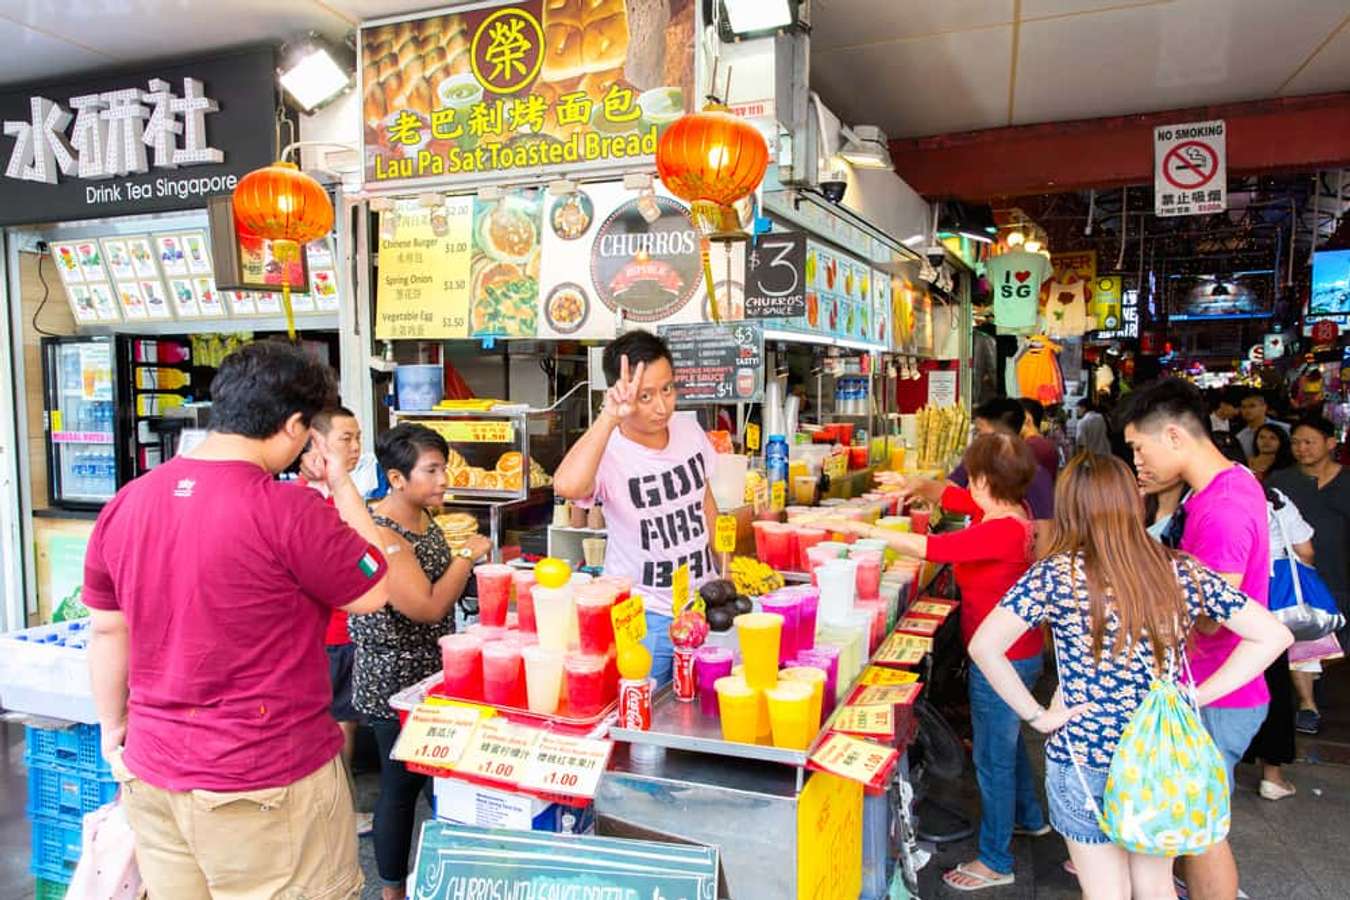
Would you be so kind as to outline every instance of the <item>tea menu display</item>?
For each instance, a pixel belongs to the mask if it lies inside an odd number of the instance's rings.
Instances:
[[[759,402],[763,389],[764,338],[762,324],[759,320],[719,325],[679,325],[661,326],[658,330],[668,343],[672,354],[675,378],[681,403],[716,403]]]
[[[280,294],[220,291],[215,284],[209,246],[204,230],[191,230],[156,234],[105,237],[51,242],[50,254],[62,280],[74,318],[81,325],[215,319],[282,314]],[[329,239],[307,245],[311,291],[292,295],[293,310],[298,314],[332,313],[339,308],[333,252]]]

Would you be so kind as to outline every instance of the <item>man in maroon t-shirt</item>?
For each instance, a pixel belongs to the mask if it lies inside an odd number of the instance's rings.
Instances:
[[[296,347],[260,341],[227,356],[212,384],[211,432],[202,445],[125,486],[101,513],[87,548],[83,597],[92,613],[91,674],[106,756],[123,787],[122,800],[135,835],[138,866],[152,897],[356,897],[361,884],[352,801],[338,756],[343,737],[328,711],[330,692],[322,639],[332,608],[367,614],[385,605],[387,563],[377,548],[380,537],[336,449],[328,448],[323,468],[336,506],[309,491],[275,481],[310,439],[310,418],[336,401],[333,373]]]

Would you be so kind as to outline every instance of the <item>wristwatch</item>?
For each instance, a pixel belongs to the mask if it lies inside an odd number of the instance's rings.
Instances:
[[[477,554],[468,547],[462,547],[452,551],[452,556],[471,561],[476,558]]]

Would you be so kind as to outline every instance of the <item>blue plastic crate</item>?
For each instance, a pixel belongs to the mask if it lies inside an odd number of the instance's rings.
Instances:
[[[68,883],[39,877],[36,880],[35,887],[34,900],[64,900],[68,889]]]
[[[25,728],[26,744],[26,761],[29,766],[60,767],[64,769],[94,775],[103,780],[111,779],[111,770],[101,751],[101,729],[95,725],[76,724],[66,729],[45,729],[29,726]]]
[[[82,851],[82,828],[79,820],[71,821],[36,815],[32,821],[32,843],[31,872],[39,878],[68,883],[73,875]]]
[[[86,814],[112,801],[116,796],[119,786],[115,781],[60,768],[30,765],[28,773],[28,797],[27,812],[30,818],[41,816],[79,820]]]

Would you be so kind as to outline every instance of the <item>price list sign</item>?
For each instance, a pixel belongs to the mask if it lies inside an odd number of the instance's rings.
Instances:
[[[860,783],[872,790],[880,790],[884,785],[886,776],[898,758],[897,750],[835,732],[831,732],[809,760],[810,768],[826,771]]]
[[[762,401],[763,389],[764,342],[762,323],[758,322],[741,322],[719,325],[714,324],[661,326],[659,330],[672,352],[675,380],[681,404],[714,403],[748,403]]]
[[[600,778],[608,763],[613,747],[612,742],[577,738],[547,733],[543,733],[535,746],[519,783],[522,788],[539,792],[590,798],[594,796]]]
[[[473,218],[473,196],[449,197],[443,206],[429,208],[414,202],[399,203],[394,209],[381,213],[376,300],[375,338],[381,339],[448,339],[469,337],[470,267]]]
[[[932,638],[902,633],[895,633],[879,649],[873,658],[874,662],[891,665],[916,665],[932,649]]]
[[[881,704],[896,705],[911,705],[916,699],[922,686],[917,682],[911,682],[906,684],[888,685],[871,685],[862,687],[852,702],[859,707]],[[889,672],[894,670],[881,670]]]
[[[836,716],[831,725],[834,730],[877,737],[893,738],[895,728],[894,705],[884,704],[856,705],[846,706]]]
[[[785,232],[759,235],[753,247],[747,245],[745,307],[746,318],[777,318],[802,317],[806,315],[805,271],[806,249],[806,235],[802,232]]]
[[[871,686],[886,686],[910,684],[918,681],[918,673],[903,671],[873,665],[866,668],[859,679],[861,684]]]
[[[453,768],[463,755],[473,737],[480,720],[480,712],[474,709],[452,706],[437,706],[422,704],[412,710],[391,753],[392,757],[401,761],[441,768]]]
[[[456,769],[461,774],[475,778],[514,785],[519,782],[533,754],[534,748],[543,733],[534,729],[518,726],[502,720],[490,719],[481,723],[468,748]]]

